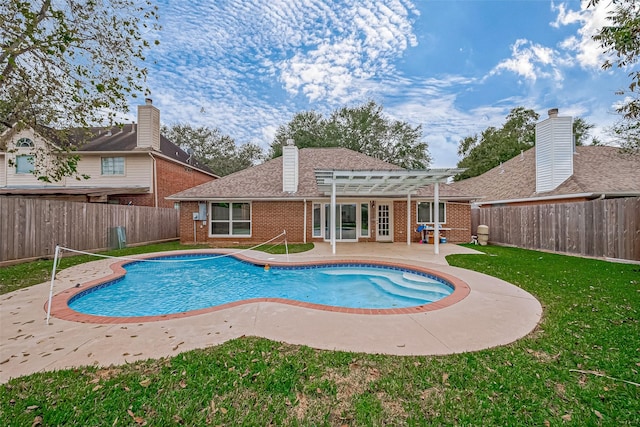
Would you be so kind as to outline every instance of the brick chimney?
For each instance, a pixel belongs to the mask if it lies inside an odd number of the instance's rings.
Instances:
[[[298,158],[298,149],[295,145],[293,139],[288,139],[282,149],[283,151],[283,170],[282,174],[283,182],[283,192],[296,193],[298,188],[298,169],[299,165]]]
[[[152,99],[148,98],[145,101],[145,105],[138,106],[138,120],[137,143],[137,148],[150,148],[157,151],[160,151],[160,113],[158,109],[152,105]]]

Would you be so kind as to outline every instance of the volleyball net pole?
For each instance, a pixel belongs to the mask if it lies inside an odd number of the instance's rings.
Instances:
[[[283,230],[284,238],[285,250],[287,262],[289,262],[289,257],[288,244],[287,239],[286,230],[287,229]]]
[[[53,295],[53,291],[55,278],[57,266],[59,259],[60,246],[56,245],[51,277],[51,280],[47,308],[46,325],[49,325],[49,323],[51,312],[51,308]]]

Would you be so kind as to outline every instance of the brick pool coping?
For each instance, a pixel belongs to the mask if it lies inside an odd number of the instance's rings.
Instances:
[[[375,260],[335,259],[323,261],[288,262],[256,259],[239,254],[229,254],[225,252],[201,252],[208,255],[215,254],[230,256],[262,267],[266,266],[291,268],[300,267],[336,265],[363,265],[387,267],[421,273],[442,279],[453,287],[453,293],[435,302],[406,308],[372,309],[350,308],[323,305],[281,298],[256,298],[238,301],[191,311],[160,315],[149,316],[117,317],[98,316],[81,313],[71,309],[68,304],[77,295],[90,289],[118,279],[126,274],[125,265],[141,260],[160,257],[189,255],[190,257],[198,253],[177,251],[170,254],[148,254],[144,256],[114,262],[109,266],[112,271],[109,275],[80,284],[57,293],[52,299],[51,308],[51,316],[60,319],[74,322],[104,324],[118,324],[140,322],[149,322],[185,318],[223,310],[247,304],[266,302],[285,304],[291,306],[338,313],[373,315],[399,315],[420,313],[434,311],[456,304],[468,296],[471,290],[468,284],[460,278],[438,271],[422,267],[394,262]],[[48,310],[48,301],[44,306],[44,310]]]

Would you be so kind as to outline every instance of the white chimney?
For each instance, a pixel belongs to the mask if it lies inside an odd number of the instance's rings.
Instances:
[[[551,191],[555,189],[573,174],[573,155],[574,151],[573,120],[571,116],[562,117],[558,115],[558,108],[548,110],[549,118],[536,124],[535,134],[536,170],[536,192],[541,193]]]
[[[137,144],[137,148],[150,148],[160,152],[160,113],[158,109],[152,105],[152,100],[148,97],[145,101],[145,105],[138,106],[138,121]]]
[[[298,149],[295,145],[293,139],[288,139],[283,147],[283,170],[282,174],[283,184],[283,192],[296,193],[298,188]]]

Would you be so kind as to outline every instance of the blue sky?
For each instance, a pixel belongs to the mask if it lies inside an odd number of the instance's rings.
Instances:
[[[534,109],[544,119],[549,108],[559,108],[561,115],[579,116],[596,125],[595,136],[607,141],[605,129],[615,121],[614,106],[623,100],[613,92],[629,85],[626,70],[602,71],[603,53],[591,37],[605,22],[608,1],[588,10],[584,1],[513,0],[418,1],[396,0],[255,0],[166,0],[158,2],[162,30],[159,34],[160,45],[147,54],[151,95],[165,125],[179,122],[216,127],[239,143],[254,142],[267,149],[278,126],[288,123],[297,112],[313,110],[326,114],[340,107],[359,105],[371,99],[383,106],[386,116],[421,126],[433,160],[431,167],[456,166],[458,141],[492,126],[500,126],[511,109],[518,106]],[[137,100],[131,106],[134,112]]]

